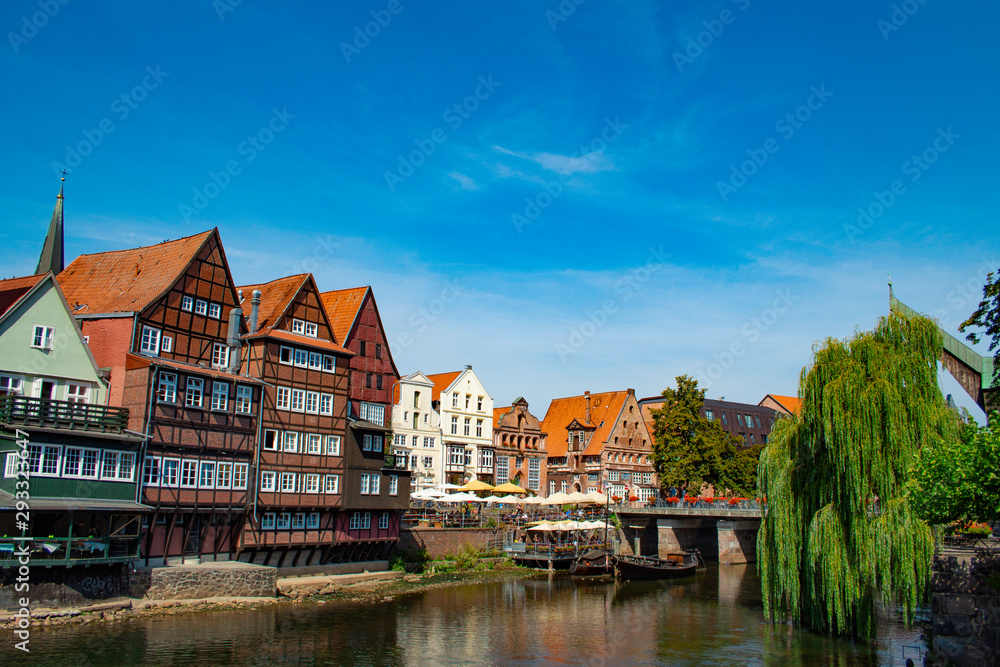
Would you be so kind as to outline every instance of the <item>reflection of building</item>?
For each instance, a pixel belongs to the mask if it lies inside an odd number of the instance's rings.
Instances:
[[[138,555],[140,515],[150,509],[137,502],[138,459],[143,439],[126,432],[129,410],[106,406],[107,387],[52,273],[0,281],[0,462],[4,467],[0,490],[0,566],[14,569],[26,549],[34,566],[126,563]]]
[[[443,483],[442,466],[440,418],[433,397],[434,383],[420,372],[415,372],[399,380],[393,389],[392,429],[394,436],[392,453],[401,460],[407,462],[415,484],[430,486]]]
[[[758,403],[759,406],[769,408],[779,413],[787,415],[798,413],[802,400],[796,397],[792,397],[769,394]]]
[[[651,440],[632,389],[621,391],[592,394],[588,391],[581,396],[553,399],[540,428],[547,433],[548,465],[548,496],[560,490],[564,492],[602,490],[606,481],[612,495],[625,499],[635,496],[642,501],[657,495],[658,485],[651,461]]]
[[[471,366],[467,365],[463,371],[431,375],[426,377],[433,382],[433,400],[437,402],[442,436],[444,480],[451,483],[462,484],[472,479],[479,479],[488,483],[495,482],[494,455],[492,434],[493,420],[493,400],[486,391]]]
[[[539,493],[545,488],[547,467],[547,434],[542,431],[539,420],[528,411],[528,403],[523,397],[519,397],[508,407],[494,408],[493,436],[495,456],[496,485],[511,481],[525,489]]]

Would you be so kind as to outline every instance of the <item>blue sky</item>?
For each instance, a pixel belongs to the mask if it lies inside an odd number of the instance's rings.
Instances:
[[[325,290],[372,284],[400,372],[443,372],[472,364],[499,405],[523,394],[540,417],[553,397],[632,387],[641,395],[657,394],[683,372],[700,378],[711,396],[756,403],[767,393],[791,394],[816,342],[872,327],[888,307],[887,273],[904,303],[935,316],[952,332],[978,303],[986,271],[1000,268],[996,206],[998,6],[985,1],[792,4],[744,0],[717,2],[529,2],[432,4],[403,0],[334,4],[191,0],[166,4],[43,0],[11,0],[0,7],[3,137],[0,159],[0,276],[33,272],[59,183],[56,171],[66,166],[67,261],[79,254],[160,242],[218,226],[238,283],[259,282],[307,269]],[[969,403],[948,377],[944,390]]]

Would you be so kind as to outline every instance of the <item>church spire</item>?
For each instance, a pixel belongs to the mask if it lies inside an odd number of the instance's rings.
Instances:
[[[51,271],[57,276],[65,267],[64,258],[64,247],[63,190],[66,172],[64,170],[60,189],[55,207],[35,273],[42,274]]]

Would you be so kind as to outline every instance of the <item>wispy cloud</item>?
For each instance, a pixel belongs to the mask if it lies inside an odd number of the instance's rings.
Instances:
[[[448,176],[458,182],[461,188],[465,190],[477,190],[478,187],[475,181],[467,175],[463,173],[455,171],[448,174]]]
[[[579,173],[593,173],[618,170],[604,152],[596,151],[581,155],[563,155],[543,152],[539,153],[528,153],[509,150],[501,146],[494,146],[495,151],[522,159],[535,162],[543,168],[564,175],[571,175]]]

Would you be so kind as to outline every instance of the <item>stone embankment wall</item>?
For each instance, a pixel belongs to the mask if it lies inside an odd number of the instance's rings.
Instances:
[[[214,597],[275,597],[277,588],[277,571],[274,567],[254,566],[236,567],[177,566],[156,568],[138,568],[133,572],[129,597],[166,600],[179,599],[198,599]]]
[[[458,553],[467,545],[477,548],[486,548],[495,535],[499,535],[498,529],[454,528],[440,528],[425,526],[408,526],[404,525],[401,531],[397,549],[404,551],[414,549],[425,548],[431,558]]]
[[[1000,553],[987,554],[982,552],[952,550],[938,555],[935,560],[931,584],[932,615],[931,620],[932,652],[926,661],[927,665],[1000,666]]]

